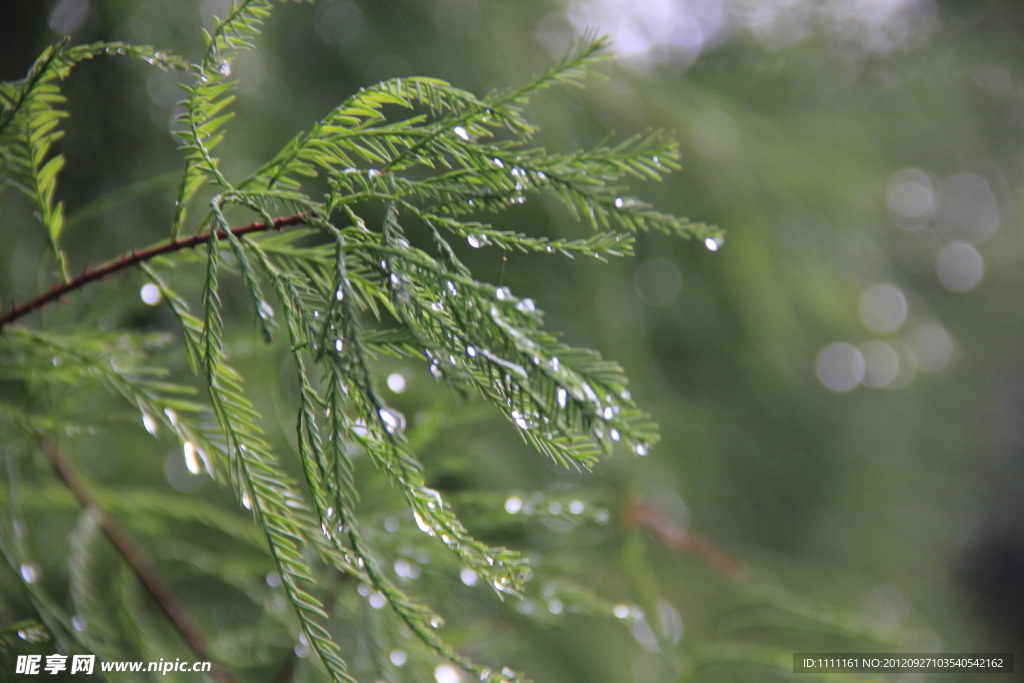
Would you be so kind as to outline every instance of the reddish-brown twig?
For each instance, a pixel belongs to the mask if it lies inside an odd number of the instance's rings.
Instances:
[[[117,272],[159,256],[190,248],[194,248],[209,241],[211,233],[203,233],[179,240],[172,240],[141,251],[134,251],[94,269],[87,268],[79,275],[67,282],[55,284],[48,292],[20,305],[15,305],[0,317],[0,329],[12,322],[96,280],[107,277]],[[280,229],[305,222],[305,217],[299,214],[293,216],[278,218],[271,223],[257,222],[231,229],[231,233],[237,236],[274,229]],[[218,239],[226,239],[228,234],[221,230],[216,232]]]
[[[101,509],[73,469],[61,456],[52,443],[44,440],[39,444],[54,470],[82,507],[96,515],[105,534],[131,568],[140,582],[157,604],[200,661],[210,661],[205,639],[191,619],[163,584],[150,566],[141,550],[127,534]],[[231,674],[219,664],[213,663],[211,674],[221,683],[235,683]]]
[[[722,551],[709,540],[699,535],[688,531],[662,517],[653,509],[642,504],[637,504],[630,510],[630,516],[633,522],[645,529],[666,546],[680,552],[690,552],[700,558],[705,564],[732,579],[739,579],[744,577],[746,569],[743,563]]]

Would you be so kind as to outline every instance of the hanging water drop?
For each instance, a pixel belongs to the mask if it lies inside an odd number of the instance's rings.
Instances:
[[[165,408],[164,411],[165,416],[167,417],[172,426],[176,426],[178,418],[176,413],[173,409],[169,408]]]
[[[617,197],[614,201],[614,206],[617,208],[622,208],[625,206],[625,202],[623,198],[621,197]]]
[[[232,72],[230,63],[225,60],[220,63],[217,70],[221,75],[226,77],[230,76]]]
[[[462,126],[455,126],[452,131],[459,137],[465,141],[470,141],[471,138],[467,130]]]
[[[380,408],[379,413],[380,418],[384,423],[387,431],[392,434],[398,433],[404,431],[406,424],[405,416],[400,412],[391,408]]]
[[[504,164],[501,159],[497,158],[493,158],[493,163],[499,168],[504,168]]]
[[[25,563],[20,566],[20,574],[22,578],[26,583],[33,584],[37,582],[41,574],[40,568],[35,563]]]
[[[156,437],[159,429],[157,420],[147,413],[143,413],[142,416],[143,425],[147,432]]]
[[[525,430],[529,428],[529,424],[528,422],[521,412],[517,410],[511,411],[511,415],[514,421],[519,428]]]
[[[612,428],[614,429],[611,429],[609,434],[611,439],[614,441],[619,441],[621,437],[620,432],[616,429]]]
[[[252,503],[251,498],[248,492],[243,492],[241,496],[241,502],[244,508],[250,511],[252,508]]]
[[[335,350],[339,353],[342,352],[343,346],[343,340],[339,338],[337,338],[334,342],[334,346]]]
[[[556,393],[557,397],[557,401],[560,408],[565,408],[567,404],[568,395],[568,391],[563,387],[559,387]]]
[[[636,455],[642,457],[646,456],[648,453],[648,446],[644,444],[636,444],[633,449]]]
[[[707,237],[704,242],[705,246],[708,250],[714,252],[719,250],[720,244],[715,238]]]
[[[467,346],[466,348],[466,352],[469,357],[476,357],[477,355],[477,350],[472,346]]]
[[[460,570],[460,579],[464,585],[471,587],[477,583],[478,577],[475,571],[467,567],[465,567]]]
[[[467,240],[468,244],[473,248],[480,248],[482,245],[481,240],[477,236],[473,235],[468,235]]]
[[[440,380],[443,376],[443,372],[440,367],[436,364],[432,364],[430,367],[430,372],[436,379]]]
[[[527,313],[533,313],[537,310],[535,304],[532,299],[526,298],[519,302],[516,307],[520,312]]]
[[[417,511],[413,510],[413,516],[418,528],[424,533],[432,537],[436,535],[432,527],[426,523],[426,522]]]
[[[202,467],[198,456],[196,447],[192,441],[185,441],[183,444],[183,451],[185,463],[188,470],[192,475],[199,475],[202,471]]]
[[[335,292],[334,295],[336,301],[342,301],[344,297],[344,291],[342,287],[338,287]],[[318,312],[314,313],[319,316]]]
[[[510,289],[507,287],[498,287],[495,293],[497,299],[502,301],[510,299],[512,295]]]

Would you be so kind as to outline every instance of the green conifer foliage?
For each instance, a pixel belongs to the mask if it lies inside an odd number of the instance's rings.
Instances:
[[[523,114],[530,95],[553,86],[577,86],[604,54],[605,38],[584,39],[561,60],[520,88],[478,96],[431,77],[393,79],[355,92],[246,178],[231,178],[216,151],[230,129],[234,57],[251,44],[273,6],[268,0],[238,0],[206,36],[206,52],[196,64],[147,47],[110,43],[49,46],[22,81],[0,84],[0,137],[4,186],[22,192],[35,204],[60,280],[49,292],[0,314],[0,379],[21,389],[0,401],[4,439],[54,463],[77,503],[87,507],[68,540],[71,609],[45,592],[23,534],[22,511],[35,506],[76,509],[64,486],[34,483],[28,496],[9,457],[5,501],[11,522],[0,525],[0,550],[21,581],[40,623],[11,626],[27,642],[52,636],[69,652],[89,652],[106,659],[131,659],[154,632],[140,613],[110,614],[103,593],[119,592],[128,606],[140,585],[121,579],[133,570],[195,653],[218,661],[217,678],[230,681],[230,645],[220,642],[208,650],[160,593],[109,519],[124,514],[212,528],[248,552],[267,553],[295,618],[269,615],[266,630],[299,638],[334,682],[356,680],[339,647],[326,577],[349,577],[422,643],[420,657],[451,663],[483,681],[520,680],[522,673],[476,663],[446,644],[428,596],[411,596],[382,568],[396,560],[393,547],[376,543],[361,518],[353,457],[362,451],[402,496],[418,528],[460,566],[504,596],[521,596],[531,569],[519,553],[475,540],[438,492],[428,487],[418,455],[405,436],[406,418],[387,402],[373,379],[373,360],[381,354],[418,361],[457,396],[480,399],[504,415],[528,444],[560,466],[586,470],[618,444],[642,456],[658,441],[656,425],[635,405],[620,367],[589,350],[572,348],[544,329],[535,303],[475,276],[451,244],[602,259],[630,255],[635,231],[652,231],[721,242],[718,229],[663,213],[629,194],[628,181],[656,180],[679,165],[677,143],[660,132],[566,154],[530,146],[535,129]],[[64,114],[60,83],[79,62],[106,53],[189,75],[177,137],[185,161],[167,240],[71,276],[61,244],[66,220],[54,191],[65,159],[53,150]],[[193,473],[205,472],[229,488],[255,521],[255,528],[212,505],[151,492],[136,495],[81,486],[54,448],[54,435],[95,428],[52,419],[49,407],[63,396],[97,384],[137,411],[150,434],[174,434]],[[263,340],[286,339],[298,388],[295,439],[302,480],[295,480],[268,442],[263,423],[225,349],[221,287],[226,276],[242,283]],[[85,325],[43,329],[30,315],[61,297],[136,265],[157,289],[181,330],[177,336],[126,331],[100,332]],[[485,218],[542,194],[556,199],[595,231],[586,239],[547,239],[494,228]],[[615,614],[610,602],[565,582],[547,597],[579,613]],[[152,356],[180,345],[198,384],[173,382]],[[505,499],[482,494],[461,500],[484,527]],[[179,291],[176,274],[191,268],[206,272],[202,291]],[[577,523],[582,505],[566,500],[539,513]],[[235,581],[213,548],[209,557],[192,563]],[[363,632],[376,644],[389,628],[373,613]],[[103,534],[129,562],[113,564]],[[239,227],[229,218],[247,213],[257,220]],[[0,632],[0,649],[19,639]],[[378,670],[389,666],[375,644]]]

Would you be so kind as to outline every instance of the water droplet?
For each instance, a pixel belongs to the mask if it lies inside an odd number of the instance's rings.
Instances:
[[[399,649],[393,649],[389,654],[389,658],[392,664],[397,667],[403,667],[407,661],[407,656],[405,652]]]
[[[583,502],[578,500],[572,500],[569,505],[569,511],[573,514],[581,514],[584,512],[585,506]]]
[[[468,141],[471,139],[469,134],[466,129],[462,126],[455,126],[452,130],[457,136],[466,141]]]
[[[431,627],[436,629],[441,627],[445,622],[440,618],[435,616],[431,618],[429,622]]]
[[[548,609],[550,613],[557,615],[562,613],[563,609],[563,605],[561,601],[556,599],[548,601]]]
[[[157,285],[151,283],[147,283],[140,289],[140,299],[146,304],[152,306],[159,304],[162,298],[162,294],[161,291]]]
[[[260,301],[258,307],[258,313],[260,317],[264,319],[273,318],[274,314],[274,310],[267,301]]]
[[[508,667],[502,667],[501,674],[506,677],[511,678],[515,677],[515,672]]]
[[[624,389],[620,392],[620,397],[624,400],[631,400],[631,394],[628,390]]]
[[[357,592],[362,596],[365,597],[369,596],[372,591],[371,587],[365,583],[361,583],[357,588]]]
[[[424,487],[422,489],[423,493],[427,494],[432,500],[427,501],[428,508],[435,509],[443,507],[442,499],[440,495],[436,490]]]
[[[495,295],[497,299],[502,301],[510,299],[512,296],[510,289],[507,287],[500,287],[496,290]]]
[[[449,280],[446,283],[446,287],[452,296],[457,296],[458,294],[457,288],[453,282]]]
[[[533,313],[536,311],[536,307],[532,299],[526,298],[519,302],[516,306],[517,310],[524,313]]]
[[[435,378],[440,380],[443,376],[443,372],[440,367],[436,364],[432,364],[430,367],[430,372]]]
[[[468,235],[467,240],[468,244],[473,248],[479,248],[482,244],[480,239],[475,235]]]
[[[342,301],[344,297],[344,289],[340,287],[335,290],[334,296],[336,301]],[[317,311],[314,315],[320,315]]]
[[[620,619],[627,619],[630,615],[630,610],[628,606],[624,604],[618,604],[614,606],[613,611],[614,616]]]
[[[374,168],[372,168],[367,170],[367,175],[369,179],[373,179],[381,175],[381,171]]]
[[[370,606],[374,609],[381,609],[387,604],[387,600],[383,594],[378,591],[374,591],[370,596],[369,601]]]
[[[715,238],[707,237],[704,242],[705,246],[708,250],[714,252],[719,250],[720,244]]]
[[[402,374],[396,372],[388,375],[386,382],[389,389],[395,393],[402,393],[405,391],[407,384],[405,378]]]
[[[523,504],[521,499],[517,496],[510,496],[504,503],[505,511],[511,514],[517,514],[522,508]]]
[[[33,584],[37,582],[41,574],[40,568],[35,563],[25,563],[20,566],[20,573],[22,578],[26,583]]]
[[[633,449],[637,456],[643,457],[648,454],[648,449],[647,445],[643,444],[636,444]]]
[[[344,344],[342,339],[338,338],[334,340],[334,347],[336,351],[336,352],[340,353],[342,351],[343,347]]]
[[[86,623],[84,618],[77,615],[72,618],[71,622],[74,629],[80,632],[84,631],[86,627]]]
[[[623,198],[619,197],[617,197],[614,201],[614,206],[617,208],[622,208],[625,206],[625,202]]]
[[[176,413],[173,409],[169,408],[165,408],[164,413],[168,419],[172,426],[176,426],[178,418]]]
[[[568,392],[564,387],[559,387],[556,392],[557,400],[559,407],[564,409],[567,406]]]
[[[183,444],[183,452],[186,466],[189,472],[193,475],[199,475],[202,471],[202,467],[198,456],[196,447],[192,441],[185,441]]]
[[[482,668],[479,674],[479,680],[484,682],[488,680],[491,676],[491,669],[487,668]]]
[[[496,166],[500,168],[504,168],[504,164],[501,159],[497,158],[493,158],[493,162]]]
[[[561,514],[562,510],[562,505],[557,502],[552,502],[548,507],[549,513],[553,515],[557,515]]]
[[[529,429],[529,423],[520,411],[516,410],[511,411],[511,415],[514,421],[519,428],[524,430]]]
[[[602,416],[605,420],[610,420],[614,418],[615,414],[614,407],[608,406],[603,409]]]
[[[473,586],[478,582],[478,577],[475,571],[467,567],[465,567],[460,570],[460,579],[465,586]]]
[[[610,520],[610,513],[606,510],[601,509],[596,511],[594,519],[597,524],[602,525],[607,524]]]
[[[147,413],[143,413],[142,416],[143,425],[147,432],[154,436],[157,436],[159,427],[157,420]]]
[[[406,420],[404,415],[400,412],[391,408],[381,408],[379,411],[380,418],[385,425],[388,432],[392,434],[403,432],[406,426]]]
[[[620,432],[616,429],[612,428],[609,433],[610,438],[614,441],[619,441],[621,437]]]
[[[222,61],[218,67],[218,71],[221,75],[226,77],[232,74],[231,67],[229,62],[225,60],[226,61]]]
[[[426,522],[417,511],[414,510],[413,513],[414,519],[418,527],[422,532],[427,534],[432,537],[436,535],[432,527],[426,523]]]
[[[241,496],[241,502],[244,507],[248,510],[252,510],[252,502],[249,493],[243,492]]]
[[[466,352],[469,357],[475,357],[477,356],[477,352],[474,346],[467,346],[466,348]]]
[[[553,370],[558,370],[560,365],[560,360],[556,357],[552,357],[548,362],[549,367]]]
[[[450,664],[444,663],[436,666],[434,670],[434,678],[437,683],[459,683],[462,679],[461,675],[457,669]]]
[[[265,575],[265,581],[268,586],[272,588],[280,586],[282,582],[279,574],[272,572]]]

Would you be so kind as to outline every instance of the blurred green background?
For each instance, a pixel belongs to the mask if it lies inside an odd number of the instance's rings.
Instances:
[[[337,0],[278,6],[257,46],[233,66],[240,80],[237,118],[221,151],[228,173],[241,176],[359,87],[393,76],[428,75],[479,93],[520,83],[566,49],[573,35],[592,27],[614,36],[619,57],[581,90],[547,91],[529,106],[542,146],[562,152],[663,127],[681,140],[683,169],[638,193],[661,209],[725,227],[728,238],[719,250],[659,235],[640,235],[636,258],[606,263],[464,249],[477,276],[535,299],[553,329],[624,364],[636,399],[661,423],[663,440],[645,460],[620,452],[589,475],[560,471],[523,446],[511,427],[452,402],[421,365],[380,361],[390,400],[408,415],[431,481],[473,523],[471,491],[515,492],[524,501],[576,495],[609,511],[611,522],[570,533],[543,524],[480,534],[528,551],[540,572],[563,573],[612,602],[645,604],[657,636],[607,620],[559,613],[544,604],[469,609],[468,587],[410,579],[410,587],[449,614],[448,635],[474,657],[512,664],[543,681],[670,681],[680,675],[676,654],[725,636],[722,615],[739,596],[767,588],[836,606],[914,651],[1024,651],[1024,228],[1019,211],[1024,159],[1024,5],[1006,1],[850,0]],[[104,58],[79,67],[70,80],[62,195],[72,219],[65,238],[73,272],[166,237],[179,161],[169,129],[180,93],[175,76]],[[42,48],[67,32],[75,42],[110,38],[158,46],[195,59],[202,47],[198,28],[227,9],[220,0],[50,0],[9,3],[0,13],[0,79],[20,78]],[[221,503],[226,497],[188,476],[169,442],[155,442],[136,424],[109,420],[100,434],[68,439],[64,446],[97,485],[128,489],[142,486]],[[283,347],[261,348],[239,291],[226,292],[232,349],[277,446],[288,452],[294,395]],[[47,288],[55,275],[28,206],[9,191],[0,197],[0,288],[5,306]],[[77,320],[107,328],[174,330],[168,313],[139,301],[137,275],[95,286],[35,320],[58,328]],[[533,234],[582,237],[587,230],[553,204],[537,200],[495,218],[497,226]],[[849,641],[811,639],[794,626],[783,638],[752,627],[727,637],[793,649],[843,649]],[[69,515],[34,541],[44,570],[59,589]],[[717,666],[698,673],[698,680],[782,680],[761,669]],[[367,473],[364,507],[385,519],[392,495]],[[0,613],[6,624],[26,614],[9,580]],[[169,568],[177,589],[189,594],[187,571]],[[208,630],[235,628],[208,617]],[[673,532],[690,548],[671,548]],[[392,674],[419,680],[411,667]],[[98,399],[87,410],[105,415]]]

